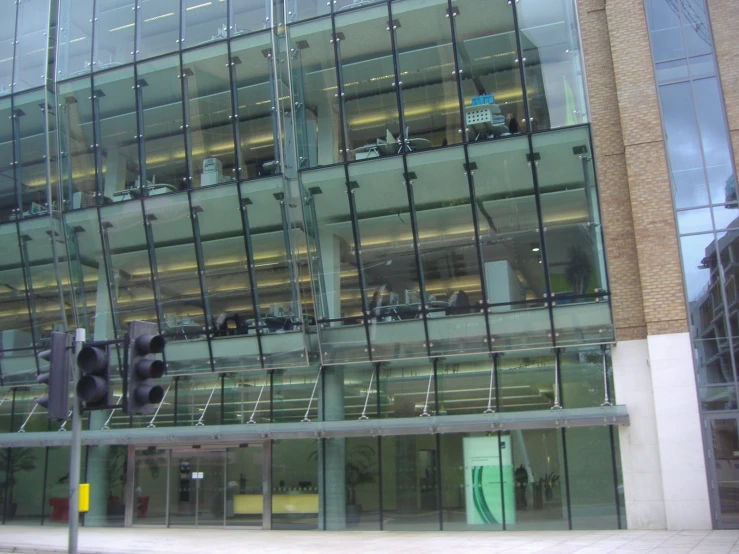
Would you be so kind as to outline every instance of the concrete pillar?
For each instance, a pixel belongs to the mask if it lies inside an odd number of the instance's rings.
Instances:
[[[346,439],[340,438],[333,438],[325,441],[325,453],[319,444],[318,456],[319,470],[319,529],[338,530],[346,528],[346,513],[347,495],[345,478],[346,448]],[[344,369],[338,365],[324,368],[323,377],[324,405],[321,421],[338,421],[344,419]],[[325,467],[325,473],[321,469]]]
[[[645,339],[619,342],[613,350],[614,383],[617,403],[628,406],[631,424],[619,428],[619,433],[627,527],[631,529],[667,529],[671,530],[708,529],[712,528],[707,478],[692,352],[688,332],[660,335],[650,335]]]

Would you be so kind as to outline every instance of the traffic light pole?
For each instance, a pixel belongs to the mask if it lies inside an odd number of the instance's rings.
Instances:
[[[79,513],[79,490],[81,459],[81,423],[80,404],[75,386],[72,404],[72,434],[70,458],[69,495],[69,529],[68,552],[72,554],[77,554]],[[84,345],[86,337],[85,329],[75,329],[74,355],[76,361],[77,357]],[[80,378],[80,369],[78,363],[73,363],[74,381],[76,384]]]

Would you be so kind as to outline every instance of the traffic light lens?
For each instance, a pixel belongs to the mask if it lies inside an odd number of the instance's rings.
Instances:
[[[135,342],[136,348],[142,355],[163,353],[166,344],[166,339],[161,335],[141,335],[135,338]]]
[[[141,404],[160,404],[164,398],[164,389],[158,385],[149,385],[145,384],[137,387],[134,392],[135,400]]]
[[[137,375],[142,379],[156,378],[160,378],[163,376],[165,369],[165,363],[159,360],[143,359],[138,361],[135,367]]]
[[[77,357],[78,366],[85,372],[90,373],[95,373],[105,368],[108,362],[107,352],[104,349],[88,346],[81,349]]]
[[[97,402],[103,399],[107,393],[107,384],[105,379],[92,375],[85,375],[77,382],[77,395],[86,403]]]

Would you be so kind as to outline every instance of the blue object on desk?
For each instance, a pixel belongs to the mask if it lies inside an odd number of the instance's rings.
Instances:
[[[472,98],[472,104],[473,106],[489,104],[494,104],[494,93],[489,94],[477,96]]]

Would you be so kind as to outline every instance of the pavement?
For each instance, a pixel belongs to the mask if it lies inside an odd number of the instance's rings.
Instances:
[[[583,554],[630,553],[639,554],[654,553],[671,554],[694,553],[717,554],[739,553],[739,530],[693,531],[643,531],[639,530],[597,531],[414,532],[342,531],[270,531],[216,528],[205,529],[177,528],[84,528],[80,529],[78,553],[110,553],[180,552],[187,553],[240,552],[277,554],[290,553],[323,553],[442,554],[475,552],[528,554],[533,553]],[[66,527],[0,525],[0,552],[67,552],[68,531]]]

